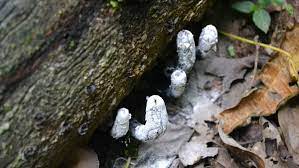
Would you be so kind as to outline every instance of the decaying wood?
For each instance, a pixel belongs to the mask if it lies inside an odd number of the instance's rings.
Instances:
[[[156,59],[160,55],[176,32],[189,22],[200,17],[211,2],[210,0],[190,0],[167,1],[156,0],[140,2],[123,2],[117,11],[113,12],[107,1],[94,0],[1,0],[0,5],[0,116],[0,167],[57,167],[66,155],[70,153],[74,146],[87,140],[96,128],[129,92],[142,74],[152,66]]]

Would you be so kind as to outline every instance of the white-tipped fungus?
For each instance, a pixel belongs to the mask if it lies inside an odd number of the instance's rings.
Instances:
[[[130,128],[132,133],[132,136],[137,139],[144,142],[148,141],[153,140],[164,134],[167,126],[168,121],[168,117],[166,107],[164,101],[160,96],[156,95],[152,95],[147,99],[146,110],[145,119],[146,123],[143,125],[139,123],[133,123]]]
[[[187,77],[186,73],[182,70],[175,70],[171,75],[171,80],[170,91],[170,95],[176,98],[180,97],[183,93],[185,89],[187,81]]]
[[[113,126],[111,132],[111,136],[116,139],[117,139],[126,135],[129,129],[129,121],[131,118],[131,114],[130,114],[128,109],[124,108],[120,108],[117,113],[117,115]]]
[[[216,27],[212,25],[207,25],[207,26],[203,28],[199,38],[198,49],[199,51],[200,49],[201,56],[204,57],[212,50],[216,52],[217,48],[218,38],[218,33]]]
[[[181,69],[187,73],[189,73],[191,70],[195,62],[196,58],[196,49],[194,40],[193,35],[190,31],[186,30],[182,30],[177,34],[177,38],[176,42],[177,44],[178,62],[178,68]]]

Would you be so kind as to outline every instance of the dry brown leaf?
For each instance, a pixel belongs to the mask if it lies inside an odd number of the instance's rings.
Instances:
[[[264,66],[258,78],[263,84],[261,87],[242,99],[239,104],[231,108],[227,109],[220,113],[217,117],[220,121],[220,124],[223,129],[225,133],[229,133],[233,131],[236,127],[241,126],[247,124],[247,121],[253,116],[267,116],[275,113],[278,108],[288,100],[293,97],[299,93],[299,89],[297,85],[290,86],[291,79],[286,58],[282,55],[278,55]],[[283,49],[284,49],[297,57],[293,60],[299,60],[299,26],[296,26],[291,32],[287,33],[287,37],[283,44]]]

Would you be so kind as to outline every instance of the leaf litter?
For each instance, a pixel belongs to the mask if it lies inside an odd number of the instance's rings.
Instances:
[[[299,89],[294,85],[289,85],[291,79],[285,57],[278,55],[265,64],[267,57],[260,57],[259,63],[265,66],[257,76],[257,83],[253,86],[250,85],[255,56],[233,59],[225,58],[221,58],[216,55],[211,55],[203,60],[196,61],[195,66],[189,77],[186,90],[182,97],[167,103],[169,115],[170,125],[165,134],[153,142],[145,143],[140,145],[138,158],[132,161],[136,167],[182,167],[186,166],[199,167],[218,167],[256,167],[260,168],[269,167],[290,167],[290,165],[296,166],[296,158],[293,159],[287,149],[291,146],[296,150],[296,144],[292,142],[285,143],[279,130],[283,130],[276,126],[275,124],[260,116],[268,116],[276,112],[279,107],[298,94]],[[232,107],[222,106],[223,100],[234,96],[232,95],[238,95],[236,100],[227,104],[235,104]],[[238,127],[248,125],[242,132],[234,129]],[[227,135],[235,130],[238,134]],[[243,86],[240,93],[240,88],[236,89],[237,85]],[[252,121],[250,118],[257,117]],[[284,46],[288,45],[286,40]],[[231,75],[236,73],[240,73],[237,75]],[[223,107],[229,107],[224,110]]]
[[[186,166],[199,165],[203,166],[207,162],[211,165],[223,165],[228,167],[240,165],[252,165],[258,167],[264,166],[263,161],[259,156],[240,145],[236,146],[232,146],[228,144],[223,145],[223,139],[218,134],[216,118],[214,116],[224,110],[217,104],[218,98],[222,95],[224,84],[220,77],[224,77],[229,74],[231,83],[243,79],[253,66],[255,57],[251,57],[238,59],[220,59],[215,55],[211,55],[207,58],[202,60],[196,61],[194,68],[189,77],[186,90],[182,97],[176,100],[167,103],[170,123],[179,126],[187,126],[196,132],[187,135],[187,139],[175,136],[180,134],[183,129],[178,130],[167,129],[165,134],[153,142],[141,144],[139,151],[139,155],[136,162],[136,167],[167,167],[176,161],[181,163],[177,165]],[[231,75],[232,71],[245,71],[242,77]],[[220,71],[212,67],[219,67],[220,62],[223,66],[230,67],[234,67]],[[167,147],[173,142],[176,148]],[[265,59],[261,58],[260,62],[262,65]],[[180,144],[173,139],[180,139]],[[231,158],[227,161],[224,161],[223,158]],[[241,158],[238,156],[242,153]],[[231,153],[238,153],[234,155]],[[235,162],[233,158],[236,158]],[[222,74],[216,73],[221,72]]]
[[[293,97],[299,93],[298,87],[291,84],[292,80],[290,74],[288,60],[280,54],[271,58],[267,57],[267,52],[262,51],[259,57],[259,65],[264,67],[256,76],[255,84],[251,86],[252,72],[256,57],[251,53],[242,58],[228,58],[227,53],[217,53],[206,58],[196,61],[193,69],[188,78],[188,84],[184,94],[178,99],[167,101],[167,106],[170,122],[165,134],[152,142],[143,143],[139,146],[137,158],[132,158],[131,167],[145,167],[174,168],[187,166],[192,167],[215,167],[219,168],[254,167],[264,168],[273,167],[298,167],[298,132],[299,128],[297,122],[299,118],[297,102]],[[299,52],[297,47],[299,36],[299,28],[295,27],[295,29],[288,33],[286,39],[283,44],[283,48],[294,55]],[[219,49],[232,44],[221,39]],[[274,114],[278,110],[277,119],[261,117]],[[297,57],[293,58],[297,65]],[[117,167],[123,167],[125,162]],[[275,29],[274,34],[280,31]],[[287,101],[292,99],[291,104]]]
[[[225,110],[218,115],[218,117],[221,123],[220,123],[225,133],[229,133],[233,131],[236,127],[244,125],[251,117],[258,116],[268,116],[275,113],[277,109],[291,98],[295,96],[299,93],[299,88],[295,85],[289,85],[292,81],[288,69],[288,64],[286,58],[279,54],[265,65],[260,73],[257,78],[261,81],[263,85],[258,89],[242,99],[239,104],[234,107]],[[294,48],[289,47],[294,44],[293,41],[286,40],[282,46],[293,50],[287,50],[292,53],[299,53],[299,48],[293,47]],[[293,31],[298,32],[298,33],[292,33],[292,38],[288,39],[296,39],[296,35],[299,37],[299,27],[296,27]]]
[[[278,110],[278,119],[282,134],[288,150],[292,156],[295,163],[296,162],[299,166],[299,121],[299,110],[298,97],[292,99],[289,103]]]

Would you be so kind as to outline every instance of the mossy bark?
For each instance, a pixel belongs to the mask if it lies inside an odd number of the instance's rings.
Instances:
[[[149,2],[123,2],[117,10],[113,11],[106,1],[98,0],[2,0],[0,4],[0,131],[0,167],[57,167],[66,155],[77,145],[89,139],[94,130],[99,126],[124,97],[128,94],[142,74],[152,66],[156,59],[163,51],[169,42],[182,27],[192,20],[198,20],[212,0],[183,0],[171,1],[153,0]]]

